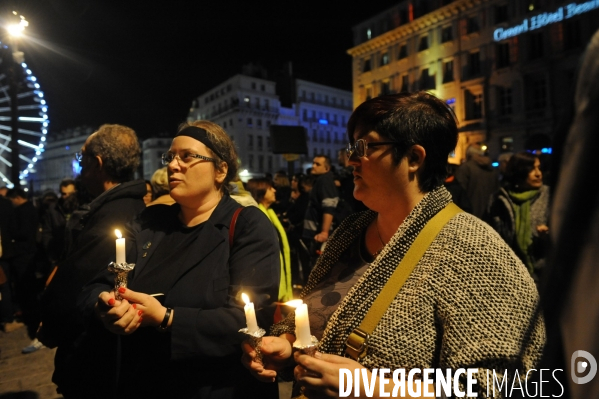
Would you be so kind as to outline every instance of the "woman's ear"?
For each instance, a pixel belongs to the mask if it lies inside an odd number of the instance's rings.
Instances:
[[[222,162],[220,168],[221,169],[215,169],[215,176],[216,182],[221,185],[224,181],[228,171],[228,165],[226,162]]]
[[[408,167],[410,172],[414,173],[421,168],[424,163],[426,156],[426,150],[420,145],[413,145],[408,151],[406,155],[408,162]]]

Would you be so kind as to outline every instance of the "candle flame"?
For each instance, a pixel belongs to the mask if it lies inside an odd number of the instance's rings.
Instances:
[[[122,235],[119,229],[115,229],[115,231],[114,231],[116,236],[117,236],[118,239],[121,239],[122,237]]]
[[[294,299],[296,300],[291,300],[287,302],[285,302],[285,305],[288,306],[294,307],[296,308],[303,304],[303,301],[300,299]]]
[[[243,293],[240,295],[242,296],[242,300],[244,301],[246,305],[250,303],[250,300],[247,294]]]

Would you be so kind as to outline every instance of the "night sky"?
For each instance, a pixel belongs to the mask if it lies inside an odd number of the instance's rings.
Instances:
[[[302,2],[198,1],[173,1],[159,2],[88,0],[13,1],[12,6],[25,16],[30,23],[20,47],[30,68],[37,77],[49,106],[50,133],[82,125],[96,126],[105,123],[119,123],[133,127],[141,138],[172,131],[186,118],[192,99],[242,70],[242,65],[252,62],[261,64],[270,70],[281,69],[286,62],[293,61],[294,76],[351,91],[351,57],[345,53],[352,45],[352,26],[393,6],[397,2],[386,0],[370,0],[357,8],[356,3],[307,0]],[[7,15],[11,7],[8,1],[4,0],[0,10],[2,16]],[[160,7],[149,4],[169,4]]]

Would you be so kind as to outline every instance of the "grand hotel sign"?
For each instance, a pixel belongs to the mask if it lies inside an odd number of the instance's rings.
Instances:
[[[497,28],[493,34],[495,41],[501,41],[521,34],[530,31],[579,15],[593,10],[599,8],[599,0],[591,0],[580,4],[574,3],[559,7],[558,9],[553,12],[545,12],[529,18],[524,19],[520,24],[506,28]]]

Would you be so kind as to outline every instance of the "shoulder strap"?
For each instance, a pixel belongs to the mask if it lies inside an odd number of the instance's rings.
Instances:
[[[440,231],[446,224],[449,220],[462,211],[455,203],[450,203],[435,215],[423,228],[375,300],[358,328],[354,329],[345,342],[346,346],[345,353],[355,360],[365,357],[368,340],[370,336],[378,324],[381,318],[388,308],[417,264]]]
[[[232,249],[233,245],[235,229],[237,219],[239,215],[244,208],[245,207],[241,207],[237,208],[233,215],[230,223],[229,232],[229,246],[230,250]]]

